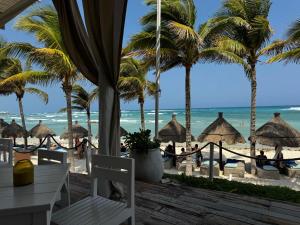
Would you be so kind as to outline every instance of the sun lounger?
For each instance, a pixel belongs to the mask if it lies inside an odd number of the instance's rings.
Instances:
[[[177,162],[177,163],[176,167],[178,171],[185,171],[186,169],[186,165],[187,161],[185,160],[181,161],[183,162]],[[193,160],[192,164],[193,168],[194,171],[197,167],[197,165],[195,161]]]
[[[228,159],[226,162],[226,164],[224,166],[224,176],[229,176],[230,174],[234,177],[239,177],[243,178],[245,173],[245,163],[242,161],[236,160],[232,160]]]
[[[276,167],[269,165],[265,165],[262,167],[257,167],[257,175],[259,178],[270,179],[276,179],[276,180],[280,179],[280,176],[279,171]]]
[[[209,160],[205,160],[201,163],[200,170],[200,175],[204,175],[209,176]],[[219,176],[219,171],[220,173],[219,167],[219,163],[217,161],[213,161],[213,175],[215,176]]]
[[[287,175],[290,177],[295,177],[299,178],[300,176],[300,164],[299,164],[294,161],[287,161],[286,164],[285,170]]]

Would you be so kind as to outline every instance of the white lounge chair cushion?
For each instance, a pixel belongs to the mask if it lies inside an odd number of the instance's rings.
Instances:
[[[268,165],[264,165],[263,168],[264,170],[271,171],[278,171],[278,169],[276,167]]]
[[[230,168],[237,168],[238,164],[236,163],[227,163],[226,162],[225,167]]]
[[[206,160],[202,162],[201,165],[205,166],[209,166],[209,160]],[[213,161],[213,166],[219,165],[218,164],[218,162],[217,161]]]
[[[100,196],[94,197],[90,196],[76,203],[53,214],[52,219],[53,222],[60,225],[83,225],[81,224],[90,225],[96,225],[117,224],[121,223],[126,220],[130,214],[130,210],[125,203],[115,201],[104,198]]]
[[[295,164],[297,165],[292,165],[291,168],[294,169],[300,169],[300,164]]]

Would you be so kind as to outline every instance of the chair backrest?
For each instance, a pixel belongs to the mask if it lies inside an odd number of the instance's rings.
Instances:
[[[4,162],[9,163],[7,164],[12,165],[13,163],[13,155],[12,157],[13,151],[13,141],[11,139],[7,138],[0,138],[0,162],[2,158]],[[7,157],[7,152],[8,154],[8,160]],[[2,154],[2,157],[1,156]]]
[[[98,178],[102,180],[113,181],[119,182],[125,185],[127,189],[127,201],[128,207],[134,207],[134,192],[135,172],[134,159],[109,156],[97,155],[92,155],[92,171],[91,175],[93,179],[93,184],[92,188],[93,192],[93,196],[97,194],[97,190]]]
[[[38,165],[42,165],[57,164],[63,164],[67,163],[67,152],[58,151],[54,151],[46,150],[39,149],[38,152]]]

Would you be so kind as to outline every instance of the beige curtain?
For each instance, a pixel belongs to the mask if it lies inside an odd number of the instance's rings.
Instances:
[[[113,155],[118,155],[120,150],[120,106],[119,93],[117,89],[117,85],[119,77],[119,71],[121,51],[122,47],[123,31],[125,19],[127,0],[83,0],[85,24],[82,19],[76,0],[52,0],[57,10],[63,39],[66,49],[74,63],[84,76],[92,82],[100,87],[99,108],[100,108],[99,121],[99,145],[102,154]]]

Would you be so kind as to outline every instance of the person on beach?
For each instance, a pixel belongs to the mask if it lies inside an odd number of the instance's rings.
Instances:
[[[186,158],[185,156],[180,156],[177,158],[177,162],[181,163],[182,162],[187,159]],[[185,149],[183,148],[181,148],[181,152],[180,155],[184,155],[185,153]]]
[[[261,150],[260,153],[261,154],[257,156],[257,158],[256,163],[258,167],[262,167],[267,164],[266,161],[267,157],[268,156],[264,155],[264,151]]]
[[[173,166],[176,166],[176,156],[172,154],[176,154],[175,151],[175,150],[172,145],[169,144],[165,149],[164,157],[167,157],[172,158],[173,164]],[[172,153],[170,154],[167,153]]]
[[[283,146],[277,145],[275,147],[275,154],[273,159],[282,160],[283,160],[284,156],[283,158],[282,147]],[[274,167],[275,166],[280,170],[278,171],[283,171],[285,166],[283,162],[284,161],[275,161],[274,163]]]
[[[82,159],[83,157],[83,153],[82,142],[78,139],[80,138],[75,138],[75,149],[77,152],[79,159]]]
[[[195,148],[194,146],[193,151],[197,151],[199,152],[194,153],[196,154],[196,159],[197,167],[200,167],[201,163],[202,159],[203,161],[203,156],[201,152],[202,151],[198,151],[199,150],[198,145],[199,144],[195,144]]]
[[[121,143],[120,150],[122,152],[126,152],[127,150],[127,148],[123,145],[125,144]]]

